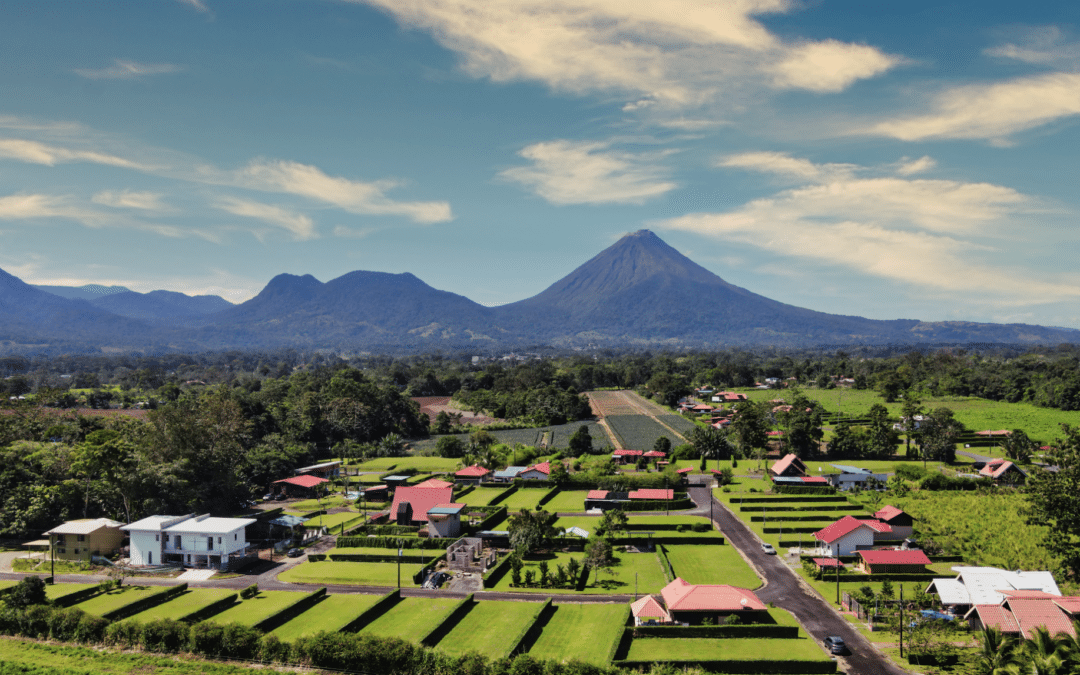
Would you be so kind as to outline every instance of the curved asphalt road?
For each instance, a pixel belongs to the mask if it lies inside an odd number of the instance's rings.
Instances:
[[[714,522],[724,534],[727,542],[736,547],[765,581],[765,586],[754,592],[762,601],[792,612],[813,639],[820,644],[827,635],[840,635],[849,647],[849,653],[840,659],[841,669],[849,675],[907,675],[906,671],[899,668],[880,652],[826,602],[811,589],[775,555],[767,555],[761,549],[761,540],[722,503],[714,498],[709,487],[691,485],[687,490],[698,508],[707,512],[712,501]]]

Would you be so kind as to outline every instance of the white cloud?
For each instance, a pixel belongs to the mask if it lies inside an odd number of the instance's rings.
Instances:
[[[517,154],[533,162],[530,166],[516,167],[502,171],[499,176],[520,184],[554,204],[639,203],[660,196],[678,186],[665,178],[667,171],[653,163],[661,153],[638,154],[609,150],[609,143],[559,140],[530,145]]]
[[[900,175],[907,176],[928,171],[936,167],[936,161],[927,155],[915,160],[908,160],[906,158],[900,162],[896,171]]]
[[[91,201],[95,203],[116,208],[126,208],[159,212],[168,210],[168,207],[161,202],[161,194],[143,191],[123,191],[102,191],[94,195]]]
[[[795,158],[785,153],[773,152],[750,152],[722,157],[716,162],[716,166],[727,168],[740,168],[805,180],[821,180],[827,178],[849,177],[857,167],[849,164],[816,164],[804,158]]]
[[[129,60],[119,59],[114,59],[114,65],[99,69],[76,69],[74,72],[88,79],[134,79],[152,75],[175,73],[184,70],[181,66],[166,63],[158,64],[141,63]]]
[[[336,236],[342,238],[355,238],[357,239],[366,237],[375,231],[373,228],[365,228],[357,229],[339,225],[334,227],[333,234]]]
[[[215,203],[215,207],[235,215],[256,219],[275,226],[280,227],[292,233],[297,240],[309,240],[317,237],[313,221],[308,216],[290,211],[281,207],[233,197],[222,197]]]
[[[1034,65],[1042,65],[1071,70],[1076,70],[1080,65],[1080,44],[1067,42],[1061,29],[1057,25],[1023,30],[1017,43],[1008,43],[985,50],[985,55],[1013,60]]]
[[[930,113],[896,118],[878,123],[866,129],[863,133],[885,136],[907,141],[930,139],[985,139],[1001,141],[1012,134],[1080,114],[1080,73],[1052,73],[1037,76],[1025,77],[1001,83],[969,85],[949,89],[936,96]]]
[[[870,78],[883,73],[895,66],[899,60],[870,46],[846,43],[830,39],[820,42],[806,44],[792,49],[787,57],[773,67],[776,85],[783,88],[800,88],[820,92],[840,92],[858,80]]]
[[[177,0],[182,4],[186,5],[200,12],[209,13],[210,11],[209,9],[202,0]]]
[[[888,177],[857,177],[874,169],[858,168],[846,177],[823,170],[815,173],[799,161],[780,162],[777,157],[772,165],[787,169],[785,174],[805,176],[805,185],[752,201],[728,212],[691,214],[659,223],[660,227],[688,231],[760,248],[779,255],[805,259],[935,291],[996,294],[1002,302],[1051,302],[1080,297],[1080,285],[1067,281],[1039,280],[1028,272],[985,262],[984,256],[1001,255],[994,237],[1007,237],[1015,226],[1014,216],[1036,209],[1037,201],[1006,187],[980,183]],[[770,163],[745,161],[725,165],[757,169]]]
[[[146,170],[148,167],[128,159],[114,155],[90,150],[78,150],[29,140],[8,138],[0,140],[0,157],[26,162],[51,166],[59,163],[78,162],[86,162],[139,170]]]
[[[453,219],[450,205],[444,201],[424,202],[406,202],[391,200],[384,195],[386,191],[398,186],[398,182],[387,180],[364,182],[338,177],[329,176],[316,167],[295,162],[278,160],[262,160],[253,162],[243,169],[233,174],[230,180],[240,186],[256,190],[294,194],[333,205],[351,213],[371,215],[387,215],[404,216],[416,222],[425,223],[445,222]],[[222,180],[221,176],[214,176],[214,171],[204,170],[203,175],[212,182]]]
[[[844,44],[833,40],[789,43],[770,32],[756,17],[790,11],[797,5],[789,0],[729,0],[723,3],[700,0],[559,0],[352,0],[382,8],[407,26],[429,31],[438,42],[462,56],[464,69],[472,75],[498,81],[537,80],[555,89],[575,93],[619,93],[675,107],[728,100],[739,88],[802,88],[817,91],[838,91],[858,79],[875,76],[900,62],[870,46]],[[801,64],[811,61],[810,70]]]

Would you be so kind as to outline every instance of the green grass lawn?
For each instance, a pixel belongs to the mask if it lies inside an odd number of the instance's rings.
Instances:
[[[289,591],[260,591],[255,597],[243,600],[211,618],[210,621],[220,624],[238,623],[243,625],[252,626],[274,614],[294,602],[301,597],[300,593]]]
[[[506,506],[509,513],[514,513],[522,509],[533,510],[538,504],[540,499],[547,494],[549,490],[545,489],[531,488],[521,488],[498,504],[500,506]]]
[[[89,614],[100,616],[106,613],[125,606],[142,599],[152,594],[162,591],[164,587],[156,586],[138,586],[132,585],[123,587],[96,596],[76,605],[78,607]]]
[[[545,510],[555,513],[581,513],[585,512],[585,498],[588,491],[560,491],[555,497],[544,506]]]
[[[613,643],[620,639],[623,629],[623,619],[626,613],[626,606],[621,604],[599,604],[565,604],[557,606],[556,611],[529,652],[533,657],[564,662],[575,659],[599,666],[608,666],[607,658]]]
[[[590,574],[588,583],[582,593],[589,594],[625,594],[634,592],[636,577],[638,593],[657,593],[668,582],[656,553],[615,553],[616,565],[601,574],[599,584],[595,574]],[[537,580],[532,587],[513,587],[511,576],[508,572],[491,590],[503,592],[548,593],[556,592],[565,593],[573,592],[570,586],[557,589],[539,587],[539,559],[526,559],[524,571],[530,568],[534,570]],[[549,570],[553,573],[557,564],[565,565],[571,557],[583,563],[584,553],[563,553],[559,552],[548,558]]]
[[[377,555],[393,557],[396,559],[397,549],[393,548],[367,547],[337,547],[327,551],[328,556],[338,554],[344,555],[348,554],[357,555]],[[443,549],[409,549],[407,548],[403,550],[402,559],[412,561],[412,559],[429,561],[433,558],[443,553]]]
[[[0,580],[0,590],[8,588],[17,584],[19,582],[12,580]]]
[[[734,547],[729,545],[666,545],[667,556],[675,575],[693,584],[727,584],[752,590],[760,586],[761,581],[753,570],[742,558]]]
[[[381,599],[380,595],[341,594],[327,596],[315,606],[271,632],[283,641],[292,641],[304,635],[311,635],[321,631],[338,632],[357,618],[365,611]]]
[[[627,659],[634,661],[690,661],[723,660],[751,661],[758,660],[808,661],[826,661],[831,659],[815,641],[808,639],[718,639],[692,638],[639,638],[632,641]]]
[[[298,564],[278,576],[280,580],[291,583],[330,584],[391,587],[397,585],[398,564],[391,562],[347,562],[319,561]],[[413,587],[412,576],[419,571],[421,565],[401,563],[401,583],[403,587]]]
[[[481,601],[435,646],[439,650],[455,656],[475,651],[493,659],[508,656],[509,652],[514,646],[510,641],[522,630],[531,623],[540,607],[539,603],[499,601]]]
[[[557,565],[561,564],[565,568],[571,558],[576,559],[582,565],[585,557],[584,553],[569,553],[559,552],[553,554],[529,556],[523,559],[524,566],[522,572],[524,576],[525,570],[532,569],[537,580],[534,587],[520,588],[511,586],[512,580],[510,573],[506,574],[492,590],[503,592],[513,591],[550,593],[554,592],[565,593],[570,593],[574,591],[577,582],[569,582],[564,586],[554,589],[550,587],[542,588],[538,586],[540,574],[539,567],[540,562],[546,560],[549,566],[549,573],[554,574]]]
[[[235,591],[224,589],[190,589],[168,601],[124,620],[131,621],[145,622],[160,619],[172,619],[177,620],[191,613],[199,610],[229,595],[236,595]]]
[[[78,584],[64,583],[62,584],[54,584],[46,586],[46,595],[49,600],[55,600],[91,587],[95,587],[99,584]]]
[[[457,499],[458,503],[464,503],[470,506],[485,506],[489,504],[491,500],[506,491],[507,488],[487,488],[479,487]]]
[[[310,499],[288,504],[289,509],[302,513],[340,507],[349,506],[349,502],[346,501],[344,497],[339,494],[335,494],[324,497],[320,500]]]
[[[6,673],[22,673],[38,675],[84,674],[103,675],[127,675],[134,673],[153,675],[264,675],[268,672],[264,667],[252,668],[217,663],[201,658],[186,658],[178,655],[154,656],[143,653],[126,653],[114,650],[54,644],[13,638],[0,640],[0,668]]]
[[[690,516],[634,516],[630,515],[627,524],[648,527],[659,525],[683,525],[708,524],[708,519],[704,517]],[[554,525],[561,528],[580,527],[592,535],[600,521],[598,516],[568,516],[560,517]],[[699,537],[722,538],[722,534],[713,529],[703,532],[695,532],[689,529],[683,533],[673,529],[663,530],[654,530],[654,537]],[[625,536],[646,539],[645,530],[634,531],[630,529]]]
[[[309,519],[304,522],[305,527],[309,528],[322,526],[326,527],[332,532],[339,528],[342,524],[360,517],[361,514],[354,512],[339,512],[341,513],[325,514]]]
[[[385,637],[396,637],[413,642],[417,642],[442,623],[461,600],[452,598],[416,598],[410,597],[403,600],[363,628],[360,633]]]
[[[409,469],[428,472],[450,472],[455,471],[459,468],[460,460],[451,458],[435,457],[411,456],[407,457],[387,457],[372,459],[355,467],[360,471],[399,471]]]

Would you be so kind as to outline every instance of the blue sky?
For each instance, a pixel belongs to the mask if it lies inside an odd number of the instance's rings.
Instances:
[[[429,284],[491,306],[538,293],[629,231],[646,228],[728,281],[784,302],[833,313],[932,320],[1010,321],[1080,327],[1080,273],[1076,268],[1080,125],[1080,3],[794,1],[590,0],[313,0],[50,3],[5,1],[0,12],[0,267],[34,284],[96,283],[221,295],[235,303],[253,296],[277,273],[313,274],[324,281],[357,269],[414,273]]]

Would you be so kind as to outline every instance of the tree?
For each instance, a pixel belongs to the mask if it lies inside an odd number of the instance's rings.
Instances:
[[[1003,635],[998,627],[985,627],[979,634],[979,653],[974,665],[974,675],[1019,675],[1023,661],[1022,655],[1015,638]]]
[[[732,469],[725,467],[719,471],[716,475],[717,484],[720,486],[729,485],[734,482],[734,473]]]
[[[614,563],[613,548],[609,540],[605,538],[600,537],[591,539],[585,550],[586,556],[585,561],[585,565],[596,577],[598,582],[601,571],[606,571],[610,572]]]
[[[797,392],[789,410],[780,413],[780,420],[785,428],[784,443],[788,451],[802,458],[806,458],[817,454],[819,450],[819,443],[823,435],[821,413],[817,406]]]
[[[1007,458],[1017,463],[1024,464],[1029,463],[1034,452],[1037,447],[1035,441],[1029,438],[1023,430],[1015,429],[1007,435],[1001,445],[1005,453]]]
[[[432,434],[446,434],[450,433],[453,421],[449,413],[445,411],[441,411],[437,414],[435,423],[432,427]]]
[[[591,454],[593,450],[593,441],[587,425],[580,425],[570,438],[568,448],[570,452],[575,458],[586,454]]]
[[[834,437],[828,444],[828,453],[831,458],[858,458],[862,456],[864,449],[858,437],[854,432],[849,424],[842,422],[837,425],[834,433]]]
[[[868,431],[868,441],[867,450],[870,457],[877,458],[889,458],[895,453],[898,440],[898,434],[892,427],[887,408],[880,404],[874,404],[867,413],[870,423]]]
[[[477,429],[470,433],[470,445],[474,448],[484,450],[495,444],[497,439],[484,429]]]
[[[550,461],[550,471],[548,480],[557,484],[561,484],[567,482],[569,479],[569,474],[565,464],[562,460],[557,459]]]
[[[452,458],[459,458],[465,455],[467,448],[466,444],[456,436],[444,436],[439,438],[436,444],[436,451],[441,457]]]
[[[520,557],[517,553],[512,553],[510,561],[512,585],[516,586],[520,586],[522,582],[522,573],[523,563]]]
[[[733,447],[727,436],[727,434],[711,426],[707,427],[695,426],[691,435],[691,440],[695,448],[703,458],[719,460],[731,456]]]
[[[662,452],[666,454],[670,453],[672,445],[670,439],[665,436],[661,436],[655,441],[653,451]]]
[[[1055,442],[1048,454],[1047,460],[1060,468],[1055,472],[1040,470],[1032,471],[1027,484],[1027,506],[1026,515],[1029,523],[1046,526],[1044,543],[1048,551],[1061,560],[1066,569],[1070,570],[1074,578],[1080,577],[1080,430],[1067,425],[1061,425],[1066,437]]]
[[[607,509],[603,514],[598,525],[595,529],[595,535],[611,539],[616,537],[620,533],[625,533],[628,523],[628,518],[625,512],[621,509]]]
[[[946,407],[941,407],[932,411],[924,420],[920,433],[920,448],[922,452],[924,461],[928,458],[950,464],[955,462],[956,443],[962,431],[962,424],[955,419],[953,411]]]
[[[1072,675],[1073,671],[1069,667],[1070,656],[1063,641],[1054,636],[1043,626],[1038,626],[1031,632],[1031,636],[1025,643],[1024,650],[1030,662],[1032,672],[1036,675]]]
[[[761,403],[750,401],[743,401],[738,404],[737,411],[731,424],[731,433],[736,440],[740,451],[743,456],[753,456],[753,449],[765,449],[768,438],[768,425],[765,406]]]
[[[14,608],[21,608],[33,605],[39,605],[47,603],[46,584],[40,576],[28,576],[20,581],[5,597],[5,602]]]
[[[511,547],[521,555],[549,546],[551,541],[559,533],[554,525],[558,515],[544,511],[531,511],[523,509],[518,513],[510,516],[508,525]]]

